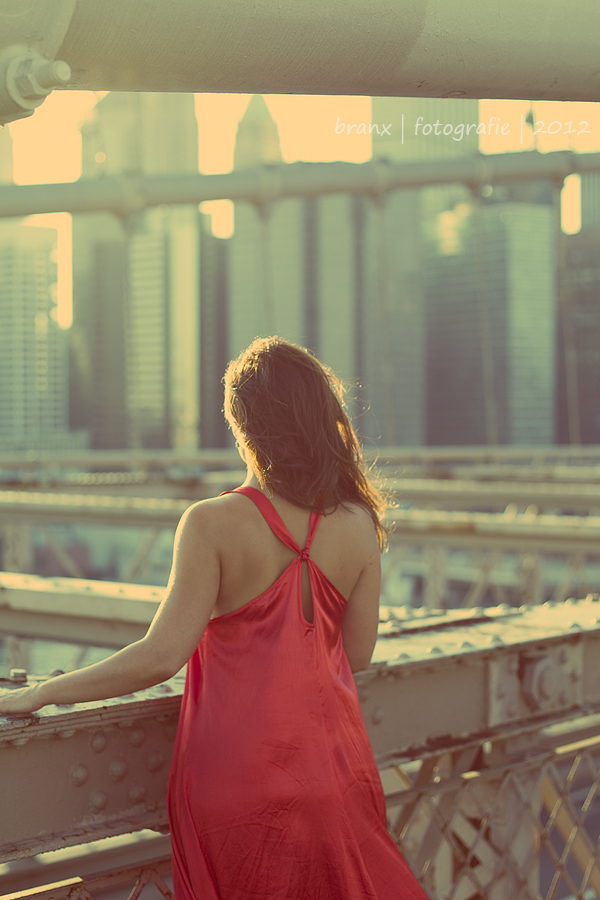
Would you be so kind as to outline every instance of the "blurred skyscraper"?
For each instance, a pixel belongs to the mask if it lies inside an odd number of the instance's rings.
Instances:
[[[470,199],[469,191],[459,184],[439,187],[396,191],[386,197],[382,204],[370,203],[367,209],[364,234],[366,291],[363,300],[364,384],[370,407],[365,417],[365,429],[368,435],[381,443],[417,445],[426,443],[426,292],[424,279],[429,246],[434,239],[440,214]],[[459,126],[478,123],[478,100],[373,97],[372,102],[372,123],[378,127],[372,134],[374,159],[403,163],[452,159],[478,154],[478,140],[474,127],[468,136]],[[444,136],[443,127],[453,130]]]
[[[56,322],[56,233],[54,229],[33,227],[6,220],[0,223],[0,446],[2,450],[35,451],[49,451],[86,447],[87,432],[70,433],[68,429],[68,406],[67,335]]]
[[[595,227],[600,225],[600,173],[595,172],[591,173],[585,173],[581,175],[581,226],[582,230]]]
[[[236,202],[234,210],[234,233],[231,239],[229,265],[229,356],[234,358],[258,335],[277,334],[302,344],[306,339],[303,317],[304,249],[304,235],[305,201],[290,198],[272,204],[266,203],[259,207],[250,203]],[[261,95],[253,95],[238,127],[234,155],[234,170],[281,163],[281,153],[277,128]]]
[[[555,374],[557,295],[556,280],[556,213],[551,203],[493,202],[459,212],[454,225],[458,231],[454,248],[449,241],[445,253],[431,254],[428,265],[428,443],[441,445],[516,444],[553,444],[555,427]]]
[[[563,236],[566,246],[565,292],[557,352],[557,442],[566,444],[571,442],[573,427],[578,428],[580,442],[586,444],[600,444],[600,216],[596,227],[589,225],[576,234]],[[576,382],[571,387],[571,398],[567,389],[566,357],[571,353]],[[569,409],[569,404],[575,404],[577,409]]]
[[[72,404],[72,417],[76,420],[88,417],[94,447],[191,447],[197,445],[199,422],[199,215],[197,207],[174,206],[133,214],[122,223],[106,213],[74,216],[74,321],[72,347],[73,373],[82,388]],[[90,178],[123,173],[149,175],[185,173],[198,171],[197,125],[192,94],[110,93],[99,102],[82,128],[83,178]]]
[[[17,219],[0,219],[0,449],[11,451],[61,450],[86,447],[88,436],[85,430],[70,434],[68,418],[68,351],[66,334],[57,324],[56,290],[57,286],[56,248],[57,234],[55,229],[26,226]],[[7,127],[0,129],[0,183],[13,183],[12,141]]]

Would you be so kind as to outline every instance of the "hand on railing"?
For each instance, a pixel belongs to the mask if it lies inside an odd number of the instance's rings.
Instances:
[[[26,714],[34,711],[40,708],[44,704],[40,702],[36,691],[37,685],[25,687],[24,688],[0,690],[0,715]]]

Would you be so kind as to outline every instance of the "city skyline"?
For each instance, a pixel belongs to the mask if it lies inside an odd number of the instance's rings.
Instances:
[[[336,123],[353,124],[372,123],[371,97],[265,95],[265,101],[278,128],[283,162],[304,161],[340,161],[364,162],[372,158],[372,137],[367,133],[336,134]],[[81,126],[105,93],[57,91],[53,93],[32,117],[7,125],[13,146],[13,180],[18,184],[74,181],[81,176]],[[534,145],[542,152],[568,148],[583,152],[600,152],[600,110],[594,103],[564,103],[545,101],[480,100],[479,150],[484,153],[512,152],[534,148],[531,126],[524,127],[524,144],[519,144],[521,127],[531,108],[538,128],[543,115],[554,134],[540,134]],[[252,97],[244,94],[194,94],[199,130],[198,153],[199,171],[208,174],[231,171],[237,127]],[[27,218],[26,224],[56,228],[58,235],[58,262],[59,324],[65,329],[72,323],[71,218],[67,212]],[[578,233],[581,224],[579,176],[567,178],[562,196],[563,228],[567,233]],[[226,199],[202,204],[202,211],[211,215],[211,228],[217,237],[230,237],[233,229],[233,204]],[[578,122],[585,115],[590,134],[565,135],[567,122]],[[397,140],[398,132],[409,124],[396,121],[392,129],[392,139]],[[409,98],[409,104],[419,104],[419,99]],[[556,133],[556,121],[562,124]]]

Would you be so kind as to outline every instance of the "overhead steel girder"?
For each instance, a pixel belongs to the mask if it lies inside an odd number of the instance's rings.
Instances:
[[[376,196],[391,190],[457,182],[476,187],[486,184],[543,178],[561,183],[569,174],[600,171],[600,153],[580,154],[564,151],[543,154],[536,151],[520,153],[472,156],[463,159],[399,164],[381,160],[358,164],[344,162],[324,163],[299,163],[260,167],[256,169],[217,175],[180,175],[141,177],[125,175],[68,183],[41,185],[0,185],[0,218],[44,213],[110,211],[125,218],[146,208],[166,204],[194,204],[209,200],[227,199],[264,204],[288,197],[318,196],[342,193],[359,193]]]
[[[597,65],[597,35],[600,31],[600,8],[594,0],[581,0],[574,16],[572,6],[561,0],[506,0],[502,5],[463,0],[459,6],[452,0],[381,0],[365,4],[362,0],[303,0],[302,4],[266,0],[228,2],[187,0],[103,0],[37,0],[24,4],[3,0],[0,4],[0,70],[4,69],[0,121],[29,115],[55,85],[78,89],[136,91],[192,91],[542,99],[565,100],[598,100],[600,96],[600,69]]]

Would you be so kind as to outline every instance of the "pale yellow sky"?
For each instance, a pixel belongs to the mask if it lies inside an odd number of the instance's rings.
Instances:
[[[368,134],[336,134],[336,122],[371,123],[371,100],[367,97],[268,95],[264,97],[278,127],[284,160],[365,162],[371,157],[371,140]],[[588,103],[534,102],[533,109],[538,134],[534,141],[532,129],[523,122],[530,108],[529,101],[480,100],[480,150],[485,153],[514,152],[536,148],[542,152],[569,149],[579,152],[600,151],[600,105]],[[12,123],[9,127],[13,141],[15,181],[19,184],[67,182],[77,180],[81,172],[81,142],[78,128],[81,121],[103,94],[69,91],[55,91],[30,118]],[[206,174],[231,171],[233,162],[233,151],[236,129],[250,99],[248,94],[200,94],[195,96],[199,124],[199,170]],[[32,217],[31,224],[57,227],[59,231],[59,293],[61,297],[61,322],[66,328],[70,320],[70,217],[66,214]],[[578,176],[571,176],[563,192],[563,227],[569,233],[579,230]],[[213,229],[225,237],[231,231],[232,209],[226,200],[202,207],[213,213]]]

